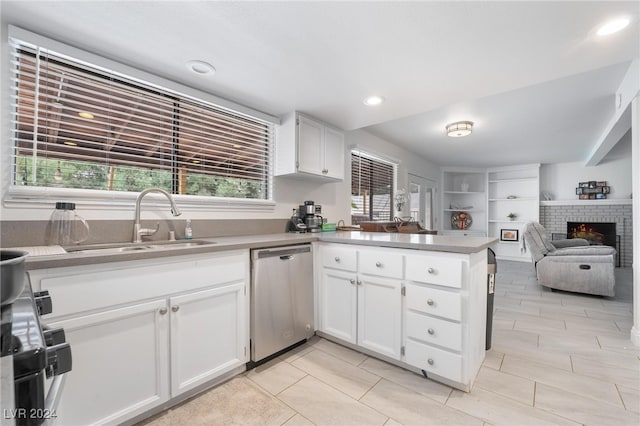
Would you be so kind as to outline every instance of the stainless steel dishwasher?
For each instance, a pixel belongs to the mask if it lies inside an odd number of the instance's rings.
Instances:
[[[252,250],[251,281],[251,315],[250,319],[251,351],[251,361],[255,363],[309,338],[314,334],[313,274],[313,266],[311,244]]]

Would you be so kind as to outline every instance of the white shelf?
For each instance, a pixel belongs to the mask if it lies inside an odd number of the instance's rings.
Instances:
[[[488,183],[496,183],[517,182],[535,182],[539,179],[536,177],[521,177],[523,178],[518,178],[498,179],[492,179],[488,180]]]
[[[448,190],[443,192],[446,194],[484,194],[484,192],[480,191],[450,191]]]
[[[558,206],[581,205],[632,205],[632,199],[612,199],[590,200],[568,199],[570,200],[558,200],[540,201],[540,206]]]
[[[527,221],[523,221],[513,220],[513,221],[508,219],[504,220],[498,220],[492,219],[487,221],[490,223],[503,223],[520,224],[524,224],[529,222]]]
[[[538,200],[538,198],[533,196],[529,196],[531,197],[527,197],[507,198],[499,198],[489,199],[488,201],[492,202],[501,201],[527,201]]]
[[[456,212],[460,211],[473,212],[483,212],[484,210],[477,209],[473,208],[459,208],[457,209],[443,209],[443,211],[448,212]]]

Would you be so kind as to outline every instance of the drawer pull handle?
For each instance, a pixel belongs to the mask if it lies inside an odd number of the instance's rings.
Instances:
[[[160,308],[159,311],[160,315],[166,315],[168,311],[167,308]]]
[[[357,285],[362,285],[362,281],[361,280],[357,280]]]
[[[378,261],[379,262],[376,262],[375,266],[379,268],[382,267],[382,263]]]
[[[173,311],[171,312],[178,312],[180,308],[179,305],[174,305],[176,306],[172,306],[171,310]]]
[[[433,335],[434,333],[434,329],[430,328],[427,330],[429,335]]]
[[[427,271],[429,274],[433,274],[435,273],[435,269],[431,267],[430,266],[427,270]]]
[[[427,303],[429,306],[433,306],[434,305],[434,301],[432,299],[428,299],[427,302]]]
[[[340,257],[337,256],[334,258],[335,262],[339,263],[340,261]]]
[[[430,358],[427,360],[428,365],[429,364],[430,365],[434,365],[434,360]]]
[[[355,279],[351,279],[349,280],[350,284],[355,284],[356,280],[355,282]]]

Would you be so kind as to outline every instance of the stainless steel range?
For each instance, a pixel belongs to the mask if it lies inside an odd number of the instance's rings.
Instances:
[[[55,421],[57,405],[63,388],[66,373],[72,369],[71,347],[65,341],[65,335],[63,329],[49,329],[40,323],[39,316],[52,312],[52,304],[48,292],[33,293],[27,277],[23,274],[13,274],[14,279],[21,279],[25,280],[22,292],[13,300],[1,305],[0,359],[2,371],[2,396],[0,404],[0,426],[15,425],[32,425],[51,424]],[[2,287],[8,286],[7,276],[2,274]],[[47,390],[46,378],[53,378]]]

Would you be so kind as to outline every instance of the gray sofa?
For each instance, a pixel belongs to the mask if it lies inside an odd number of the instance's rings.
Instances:
[[[527,249],[531,255],[536,270],[538,281],[541,285],[553,289],[604,296],[614,296],[615,279],[614,272],[616,250],[610,246],[590,245],[585,239],[571,239],[551,241],[542,225],[536,222],[530,222],[525,227],[523,236]]]

